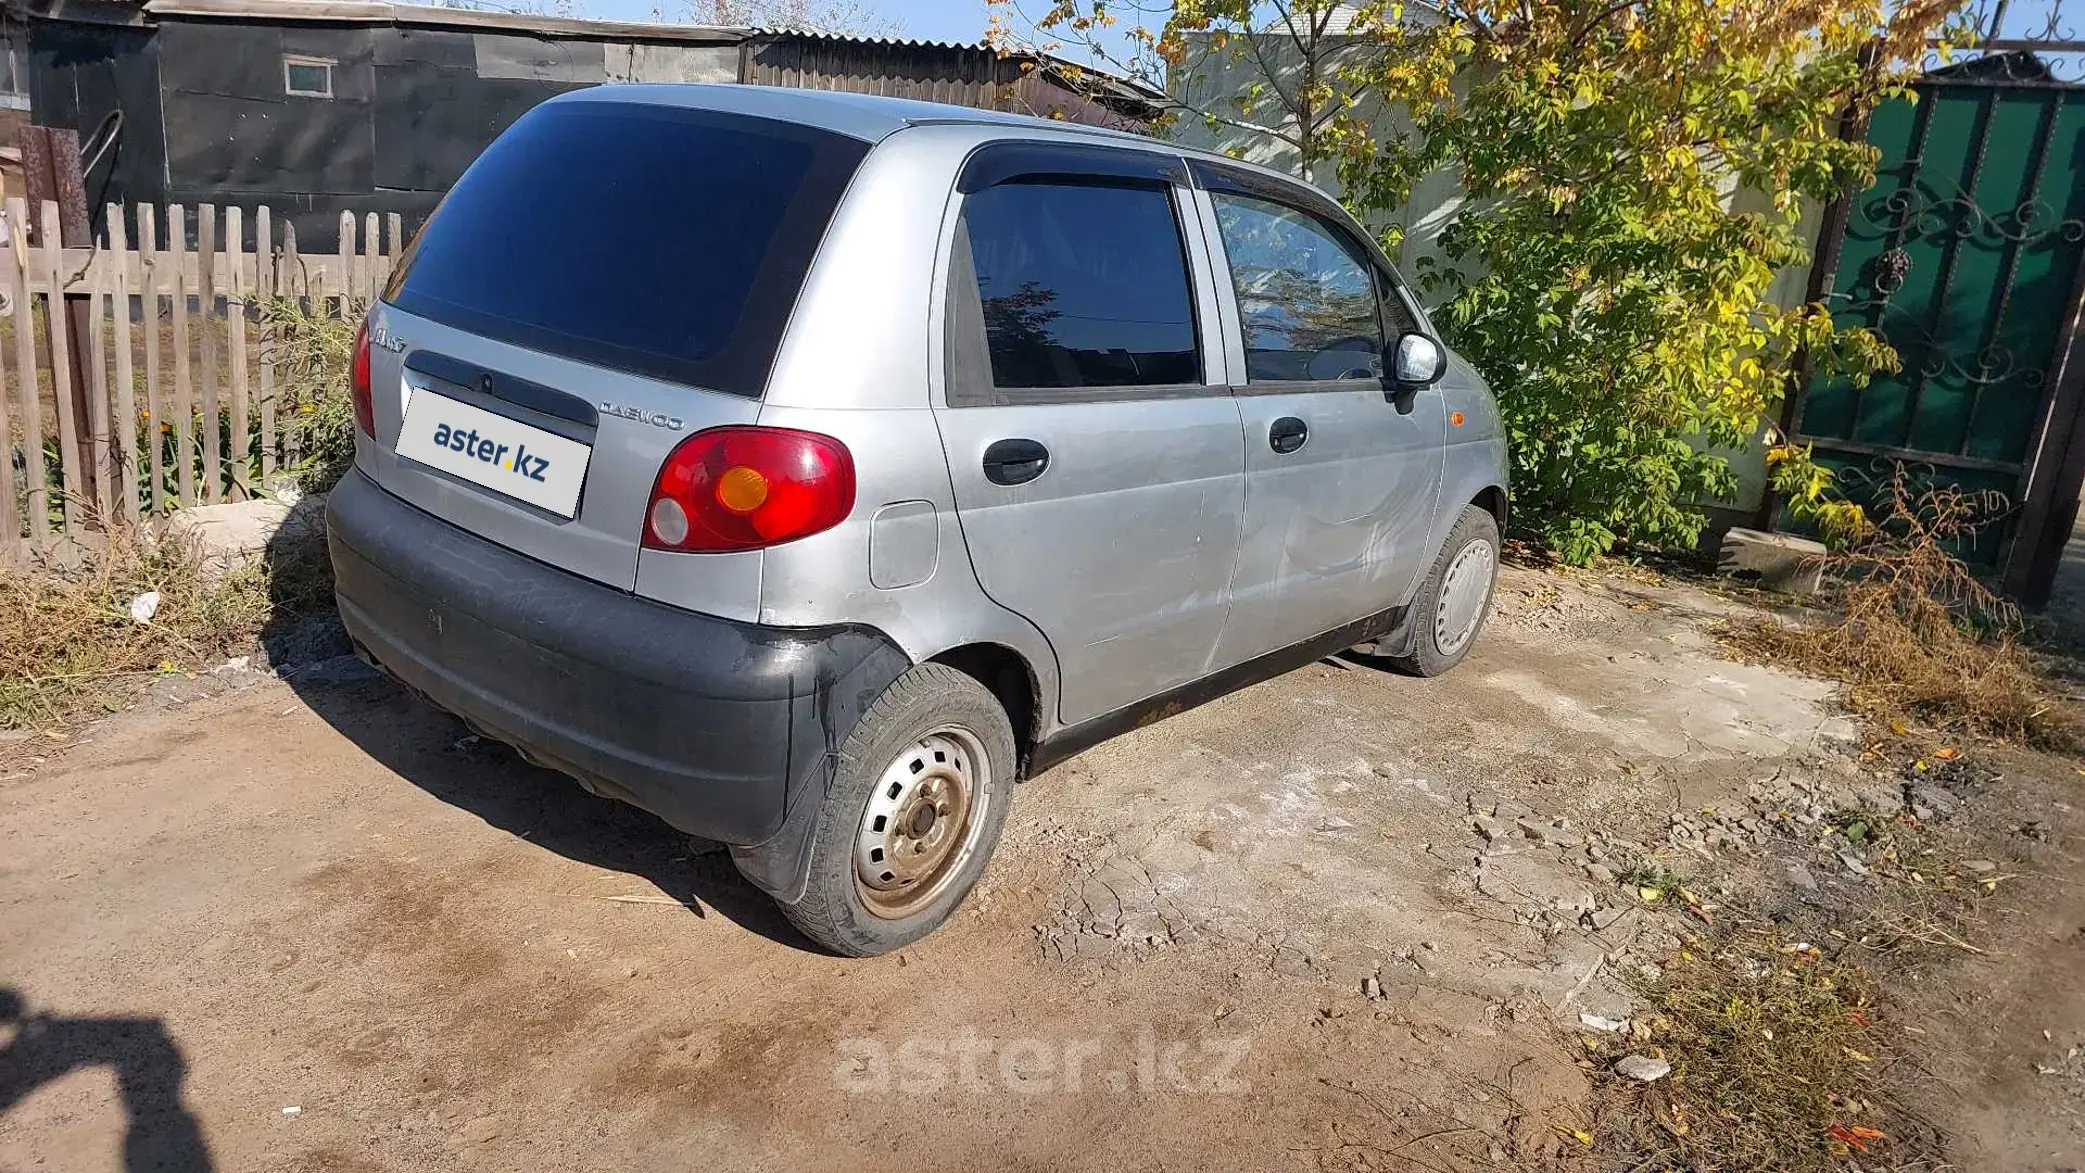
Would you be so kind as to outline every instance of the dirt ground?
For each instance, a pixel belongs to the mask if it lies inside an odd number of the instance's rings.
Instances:
[[[1573,1045],[1581,1014],[1628,1016],[1629,984],[1681,941],[1618,875],[1623,859],[1657,858],[1697,875],[1711,898],[1768,908],[1861,899],[1886,881],[1759,820],[1770,808],[1802,828],[1833,808],[1907,801],[1890,752],[1869,755],[1826,684],[1721,660],[1708,626],[1737,605],[1692,587],[1508,569],[1493,621],[1469,663],[1436,682],[1398,678],[1360,655],[1314,665],[1099,748],[1024,785],[995,864],[967,907],[941,932],[898,956],[851,962],[812,953],[729,865],[644,816],[521,763],[388,685],[331,662],[282,680],[248,668],[171,684],[69,743],[30,738],[0,768],[0,1170],[814,1169],[1592,1169],[1596,1070]],[[1974,943],[1903,954],[1891,1017],[1908,1027],[1901,1084],[1945,1142],[1943,1169],[2050,1172],[2085,1167],[2085,801],[2073,762],[1973,746],[1909,800],[1991,868]]]

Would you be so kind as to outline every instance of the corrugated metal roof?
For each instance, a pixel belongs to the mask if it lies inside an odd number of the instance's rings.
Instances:
[[[956,42],[895,37],[858,37],[806,28],[717,26],[682,23],[609,21],[428,5],[387,3],[383,0],[148,0],[139,7],[149,18],[192,17],[335,23],[369,23],[499,30],[560,37],[713,43],[736,43],[752,39],[784,37],[826,40],[854,45],[949,52],[982,52],[1042,60],[1059,67],[1075,68],[1099,77],[1120,96],[1144,101],[1163,100],[1165,92],[1104,69],[1026,47],[1004,49],[981,42]]]
[[[1097,77],[1111,86],[1122,90],[1124,96],[1148,100],[1163,100],[1167,95],[1162,88],[1149,86],[1106,67],[1072,61],[1062,56],[1023,45],[1000,46],[985,42],[961,42],[891,37],[866,37],[827,32],[811,28],[792,28],[784,26],[760,26],[753,30],[754,34],[765,36],[786,36],[823,39],[852,45],[890,48],[989,53],[1018,60],[1034,59],[1065,68],[1074,68]]]
[[[866,45],[951,50],[993,51],[993,46],[978,42],[947,41],[896,37],[870,37],[834,32],[813,27],[771,26],[753,26],[750,31],[758,35],[816,37]]]
[[[754,35],[751,28],[676,23],[607,21],[423,5],[385,3],[381,0],[149,0],[141,8],[151,18],[176,17],[234,18],[331,23],[370,23],[501,30],[561,37],[721,43],[738,43]]]

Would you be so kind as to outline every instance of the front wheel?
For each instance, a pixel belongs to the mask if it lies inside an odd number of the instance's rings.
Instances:
[[[1413,626],[1412,653],[1392,659],[1399,669],[1425,678],[1440,675],[1461,662],[1473,644],[1487,614],[1498,570],[1499,531],[1496,520],[1489,511],[1473,504],[1465,507],[1415,597],[1408,621]]]
[[[1017,758],[1011,725],[999,700],[973,678],[945,665],[928,663],[911,668],[871,704],[843,745],[814,830],[808,883],[802,900],[782,907],[787,918],[811,940],[844,956],[870,956],[901,948],[929,934],[952,914],[978,879],[999,838],[1013,786]]]

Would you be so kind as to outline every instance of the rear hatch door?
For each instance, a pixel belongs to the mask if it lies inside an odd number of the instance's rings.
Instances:
[[[657,101],[625,100],[606,87],[549,101],[523,117],[473,164],[408,250],[370,320],[376,437],[359,455],[360,466],[388,491],[463,528],[566,570],[627,590],[634,586],[646,510],[659,467],[679,441],[707,427],[754,422],[775,349],[834,207],[869,144],[814,128]]]

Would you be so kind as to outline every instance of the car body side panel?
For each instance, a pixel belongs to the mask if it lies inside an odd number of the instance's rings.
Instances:
[[[953,396],[946,348],[936,345],[936,416],[971,566],[987,597],[1031,620],[1052,643],[1061,679],[1053,719],[1068,725],[1117,709],[1210,672],[1226,618],[1243,495],[1236,406],[1225,390],[1221,320],[1190,190],[1173,189],[1199,337],[1203,380],[1198,388],[1137,392],[1104,388],[1090,394],[1007,392],[998,403]],[[1039,442],[1051,453],[1047,470],[1032,483],[994,485],[981,473],[984,450],[996,441],[1017,438]],[[963,200],[950,200],[939,231],[934,340],[946,339],[947,287]],[[1172,152],[1150,148],[1143,153],[1170,160]],[[978,139],[977,145],[1010,137],[1002,132]]]
[[[1058,717],[1069,724],[1120,707],[1206,673],[1225,620],[1242,495],[1236,406],[1227,395],[1164,400],[945,409],[938,414],[972,566],[989,596],[1031,619],[1051,639],[1063,674]],[[1047,472],[1025,485],[1001,486],[987,482],[980,469],[986,447],[1005,437],[1036,440],[1052,453]]]
[[[938,295],[933,284],[943,219],[958,168],[978,128],[926,127],[905,130],[884,140],[865,158],[834,216],[785,332],[763,401],[770,407],[830,409],[899,409],[928,407],[929,312]]]
[[[1460,412],[1464,423],[1446,427],[1442,487],[1428,548],[1428,558],[1443,543],[1463,508],[1490,487],[1505,491],[1508,481],[1506,438],[1495,400],[1478,371],[1450,350],[1448,370],[1434,388],[1450,421]]]
[[[1027,661],[1044,695],[1056,695],[1056,659],[1048,643],[1032,623],[985,597],[973,575],[932,415],[926,408],[903,411],[862,411],[769,407],[762,412],[761,424],[818,431],[839,438],[857,457],[857,504],[849,518],[835,529],[767,550],[758,622],[787,627],[815,626],[826,621],[818,616],[844,613],[889,637],[917,663],[951,648],[972,643],[996,643],[1016,651]],[[931,525],[932,571],[925,579],[896,589],[876,587],[869,577],[880,512],[902,516],[903,535],[885,528],[882,539],[918,542],[922,525]]]
[[[1246,454],[1246,512],[1234,592],[1233,623],[1226,631],[1219,662],[1229,664],[1257,656],[1406,601],[1424,563],[1441,468],[1439,441],[1442,406],[1439,396],[1421,391],[1410,414],[1401,414],[1386,400],[1379,380],[1345,381],[1334,384],[1262,385],[1238,389]],[[1274,452],[1268,439],[1274,420],[1300,417],[1311,430],[1302,448],[1287,454]]]
[[[1237,302],[1213,202],[1206,191],[1196,190],[1194,201],[1224,323],[1223,360],[1240,409],[1246,471],[1246,508],[1233,587],[1232,611],[1214,665],[1226,668],[1405,602],[1432,552],[1426,541],[1433,522],[1441,470],[1439,447],[1444,407],[1430,390],[1420,392],[1411,415],[1399,415],[1376,379],[1314,384],[1250,384]],[[1302,417],[1311,430],[1302,448],[1286,455],[1273,452],[1268,441],[1273,420]]]
[[[972,570],[930,401],[930,389],[939,376],[943,233],[957,170],[973,146],[1004,131],[989,126],[922,126],[893,134],[870,153],[837,211],[781,345],[758,422],[819,432],[839,438],[855,457],[857,500],[849,519],[831,531],[765,550],[758,614],[763,622],[789,626],[815,625],[846,613],[884,632],[917,663],[964,644],[987,643],[1008,647],[1026,662],[1036,683],[1041,713],[1054,713],[1059,674],[1053,649],[1032,622],[988,598]],[[931,573],[900,587],[879,587],[872,577],[879,542],[916,547],[925,540],[933,546]]]

